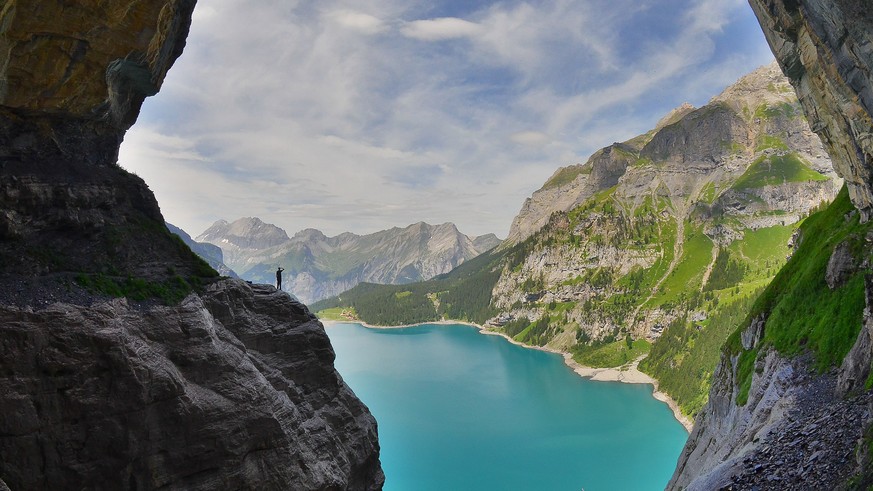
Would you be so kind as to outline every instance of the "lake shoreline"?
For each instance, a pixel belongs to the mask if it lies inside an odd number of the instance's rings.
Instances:
[[[526,348],[557,354],[563,357],[564,364],[580,376],[595,381],[628,383],[633,384],[650,384],[654,387],[652,397],[666,404],[670,409],[674,417],[685,429],[689,434],[693,428],[693,421],[682,413],[677,402],[665,393],[660,391],[658,381],[638,369],[638,364],[645,355],[622,367],[604,368],[595,368],[582,365],[575,361],[570,353],[552,348],[528,345],[513,339],[504,333],[494,331],[481,325],[469,322],[445,320],[424,322],[404,325],[384,326],[373,325],[360,320],[320,320],[324,324],[349,323],[357,323],[369,329],[400,329],[430,324],[437,325],[464,325],[476,328],[480,334],[498,336],[503,338],[512,344]]]

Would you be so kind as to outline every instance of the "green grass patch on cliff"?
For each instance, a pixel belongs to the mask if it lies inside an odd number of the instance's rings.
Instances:
[[[800,113],[799,107],[794,104],[786,102],[782,102],[774,105],[764,104],[758,106],[755,111],[754,116],[759,119],[788,118],[794,117]]]
[[[799,248],[790,261],[776,276],[750,313],[750,319],[764,313],[767,317],[764,340],[785,354],[796,354],[804,350],[815,352],[818,368],[823,369],[840,363],[853,344],[861,325],[864,302],[863,271],[857,271],[841,286],[831,290],[825,280],[827,265],[835,247],[842,242],[847,242],[858,264],[865,258],[860,257],[865,249],[864,238],[867,231],[873,229],[873,223],[860,224],[858,214],[848,215],[855,210],[844,187],[833,204],[826,209],[808,218],[801,227],[802,240]]]
[[[190,293],[199,290],[202,286],[201,280],[198,276],[187,279],[177,275],[167,280],[159,282],[146,280],[141,278],[108,276],[103,274],[88,274],[82,273],[75,276],[75,282],[89,291],[113,297],[123,297],[136,301],[157,300],[166,305],[176,305]]]
[[[741,406],[747,403],[753,377],[754,368],[759,349],[754,349],[740,352],[737,362],[737,368],[736,373],[738,388],[736,403]]]
[[[785,262],[785,258],[791,251],[787,244],[791,236],[797,228],[798,224],[784,226],[780,225],[754,230],[749,229],[745,230],[743,238],[732,243],[728,248],[732,258],[744,261],[748,267],[745,281],[752,281],[763,278],[770,278],[774,276]]]
[[[767,134],[761,134],[757,140],[756,151],[762,151],[766,149],[774,149],[784,151],[790,150],[783,140],[775,136]]]
[[[570,183],[576,179],[581,174],[585,173],[585,167],[580,165],[573,165],[561,169],[550,179],[543,185],[541,189],[548,189],[560,187]]]
[[[573,359],[582,365],[595,368],[605,368],[620,367],[631,362],[650,351],[651,345],[648,341],[641,339],[630,342],[625,339],[602,344],[586,345],[579,344],[575,346],[572,351]]]
[[[732,186],[736,189],[746,189],[757,188],[772,185],[778,185],[789,182],[823,181],[829,178],[815,171],[808,165],[795,153],[791,153],[783,155],[760,156]]]
[[[655,305],[677,300],[682,294],[699,288],[707,265],[711,262],[713,243],[706,235],[689,223],[685,227],[685,237],[681,259],[674,269],[669,274],[661,285],[659,294],[652,300]]]
[[[806,219],[800,228],[802,236],[800,245],[795,253],[757,300],[746,319],[730,337],[725,347],[728,354],[741,354],[741,362],[748,364],[749,354],[745,354],[740,341],[741,332],[758,316],[766,317],[762,344],[771,346],[785,356],[794,356],[806,352],[813,353],[816,367],[822,371],[841,363],[855,341],[861,326],[865,304],[863,275],[868,271],[859,269],[849,275],[843,285],[830,289],[825,280],[828,262],[835,248],[842,243],[846,243],[857,265],[869,258],[869,248],[865,243],[865,235],[873,229],[873,222],[861,224],[845,187],[830,206]],[[737,382],[740,389],[751,383],[751,370],[739,372]],[[738,403],[746,402],[741,398]]]

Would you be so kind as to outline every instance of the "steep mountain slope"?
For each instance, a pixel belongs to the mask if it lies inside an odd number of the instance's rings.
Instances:
[[[595,153],[586,164],[577,164],[560,168],[531,197],[526,199],[520,211],[513,221],[505,245],[510,245],[519,243],[544,227],[554,212],[567,212],[599,191],[614,186],[625,172],[628,165],[629,154],[638,154],[644,144],[659,130],[668,125],[676,122],[695,108],[686,103],[672,111],[659,121],[654,130],[622,144],[617,143]]]
[[[725,203],[739,191],[763,187],[763,182],[739,183],[729,196],[721,196],[737,177],[751,166],[770,165],[772,156],[796,155],[804,160],[804,165],[827,174],[832,168],[821,144],[805,123],[796,97],[775,62],[744,77],[700,109],[684,104],[664,117],[652,131],[622,143],[615,143],[596,152],[584,163],[558,169],[548,181],[526,201],[514,221],[504,247],[520,242],[544,227],[553,213],[572,210],[602,191],[618,185],[619,196],[636,207],[646,195],[651,195],[660,184],[664,186],[660,194],[671,199],[680,212],[688,212],[687,207],[696,204],[698,195],[703,191],[710,205],[717,196]],[[802,175],[787,175],[786,180],[802,182]],[[752,209],[743,219],[751,219]]]
[[[529,251],[519,266],[504,270],[493,291],[493,306],[502,314],[492,322],[519,341],[573,351],[582,364],[623,363],[625,358],[604,359],[602,353],[620,347],[625,338],[659,340],[642,368],[662,380],[662,389],[676,398],[685,412],[693,415],[705,403],[708,381],[717,360],[718,347],[732,330],[732,324],[756,291],[768,283],[788,254],[787,244],[799,220],[834,197],[840,186],[817,138],[809,129],[786,79],[774,63],[744,77],[698,110],[685,106],[671,113],[651,132],[624,143],[617,143],[595,153],[572,181],[558,187],[575,198],[569,207],[555,201],[556,206],[539,211],[550,216],[545,227],[527,237]],[[542,220],[528,217],[517,222]],[[628,351],[627,358],[641,353]]]
[[[183,50],[195,2],[191,0],[39,0],[6,0],[0,8],[0,214],[0,409],[0,488],[33,489],[381,489],[383,481],[374,419],[333,368],[334,355],[322,326],[301,305],[271,287],[253,287],[240,280],[222,279],[167,228],[153,194],[142,180],[117,166],[118,147],[146,97],[157,93],[166,74]]]
[[[212,244],[197,242],[186,232],[180,228],[166,222],[168,230],[172,233],[178,236],[191,250],[205,261],[222,276],[226,276],[234,278],[238,278],[237,274],[223,262],[223,253],[220,248]]]
[[[463,318],[487,324],[521,342],[573,352],[578,362],[595,367],[625,364],[652,349],[640,367],[660,380],[661,389],[676,399],[685,414],[694,415],[703,407],[722,344],[744,316],[755,297],[784,263],[798,221],[834,197],[842,183],[834,174],[817,137],[809,129],[786,79],[775,64],[749,74],[698,110],[685,105],[666,115],[651,132],[597,151],[585,164],[560,169],[522,208],[508,240],[493,252],[480,276],[489,279],[491,295]],[[394,291],[396,298],[351,290],[338,299],[313,306],[318,309],[353,305],[365,321],[380,323],[397,303],[415,304],[422,313],[431,301],[430,316],[445,312],[444,297],[453,290],[440,283]],[[379,298],[381,311],[374,311],[366,301]],[[403,323],[402,317],[392,316],[393,322]]]
[[[873,341],[871,263],[873,256],[871,214],[873,190],[870,179],[873,156],[873,17],[869,2],[853,0],[749,1],[783,70],[791,80],[812,126],[826,144],[838,173],[847,180],[848,189],[830,207],[804,222],[799,249],[762,295],[724,348],[713,382],[707,406],[703,410],[681,456],[668,489],[869,489],[873,484]]]
[[[264,283],[273,283],[277,266],[285,267],[283,288],[293,293],[304,302],[319,300],[351,288],[361,282],[370,282],[386,284],[405,283],[424,280],[449,271],[460,264],[499,244],[499,240],[492,234],[470,237],[460,233],[452,223],[446,223],[434,226],[421,222],[402,228],[394,228],[363,236],[347,233],[329,238],[318,230],[306,229],[289,238],[280,228],[264,223],[256,218],[244,218],[231,223],[219,221],[198,236],[197,240],[214,244],[222,248],[228,263],[246,279]]]

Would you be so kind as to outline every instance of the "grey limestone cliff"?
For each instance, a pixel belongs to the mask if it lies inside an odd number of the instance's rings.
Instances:
[[[802,237],[802,244],[819,243],[833,252],[819,270],[821,287],[844,295],[843,302],[849,302],[848,291],[863,290],[867,305],[852,327],[850,338],[837,341],[853,347],[826,371],[813,370],[809,352],[801,356],[776,351],[775,337],[767,337],[771,319],[761,317],[744,329],[764,332],[764,343],[744,342],[742,347],[726,350],[713,381],[710,397],[683,452],[669,489],[715,489],[723,486],[732,489],[867,489],[873,482],[871,447],[873,436],[873,396],[871,392],[871,286],[869,272],[870,242],[855,242],[851,252],[842,244],[831,244],[828,236]],[[821,138],[833,160],[835,170],[847,183],[852,203],[860,212],[862,222],[869,220],[873,206],[871,167],[873,156],[873,13],[868,2],[857,0],[749,0],[778,61],[798,95],[810,125]],[[740,357],[755,361],[751,380],[741,374]],[[867,278],[853,288],[843,286],[850,270]],[[836,225],[858,219],[850,213],[832,218]],[[749,400],[739,394],[745,378]],[[759,335],[746,335],[745,340],[761,339]],[[789,328],[805,329],[801,322]],[[840,320],[830,319],[834,330]]]
[[[812,128],[821,138],[832,157],[837,172],[847,181],[852,200],[864,216],[869,217],[873,208],[873,168],[870,163],[873,159],[873,92],[873,10],[868,2],[861,0],[812,0],[796,1],[774,0],[749,0],[763,28],[764,33],[780,65],[796,90]]]

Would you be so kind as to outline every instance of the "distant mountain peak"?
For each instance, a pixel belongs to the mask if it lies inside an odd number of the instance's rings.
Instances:
[[[279,245],[290,240],[286,232],[275,225],[266,223],[256,217],[243,217],[229,223],[225,220],[218,220],[205,231],[196,237],[196,241],[210,243],[218,245],[224,249],[228,246],[244,249],[264,249]]]
[[[679,121],[683,117],[697,108],[686,101],[679,106],[669,112],[659,120],[655,127],[655,131],[659,130],[669,125]]]
[[[796,98],[796,93],[774,59],[772,63],[759,67],[741,78],[735,83],[729,86],[721,93],[710,99],[709,104],[726,103],[749,105],[754,110],[756,106],[766,103],[793,102]]]
[[[295,233],[291,239],[297,241],[314,241],[325,240],[328,238],[324,233],[317,229],[311,228],[306,228]]]
[[[266,223],[255,217],[244,217],[230,223],[220,219],[196,239],[219,246],[224,253],[225,261],[248,280],[271,283],[277,266],[285,267],[285,287],[305,302],[321,299],[341,292],[354,286],[361,281],[380,283],[406,282],[424,279],[443,273],[501,243],[494,234],[473,237],[462,234],[454,223],[448,222],[435,225],[422,221],[361,236],[348,232],[331,237],[314,228],[307,228],[299,231],[289,238],[285,231],[274,225]]]

